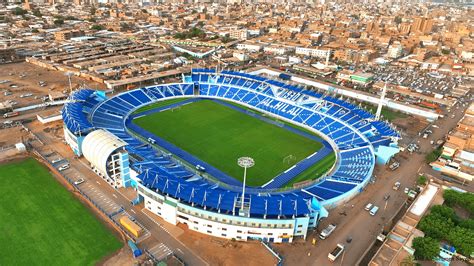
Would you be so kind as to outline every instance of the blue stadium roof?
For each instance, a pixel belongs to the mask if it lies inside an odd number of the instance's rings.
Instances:
[[[87,129],[96,128],[106,129],[128,143],[127,149],[130,154],[132,168],[139,172],[138,177],[144,186],[158,193],[167,195],[189,204],[207,209],[231,214],[239,212],[240,188],[217,184],[193,173],[165,154],[159,153],[150,146],[130,135],[126,129],[128,115],[140,107],[166,98],[180,96],[194,96],[194,90],[197,85],[200,97],[213,97],[241,102],[255,108],[293,121],[298,124],[312,128],[325,135],[337,146],[338,161],[331,174],[303,188],[280,192],[272,190],[249,188],[247,202],[251,217],[305,216],[311,212],[309,201],[315,198],[323,202],[339,198],[366,183],[371,176],[375,163],[374,146],[389,144],[400,135],[386,123],[372,120],[373,115],[348,102],[293,86],[282,82],[240,72],[226,71],[219,73],[211,69],[194,69],[188,83],[167,84],[148,87],[125,92],[104,101],[98,101],[92,97],[94,91],[82,90],[71,95],[72,102],[65,105],[63,112],[64,123],[72,133],[83,132]]]

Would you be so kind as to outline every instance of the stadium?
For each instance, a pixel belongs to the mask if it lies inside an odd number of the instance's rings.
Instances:
[[[239,240],[258,239],[271,242],[291,242],[296,238],[306,238],[308,230],[315,228],[320,220],[328,215],[328,210],[349,200],[361,192],[370,181],[376,162],[386,162],[386,150],[397,145],[400,135],[387,123],[377,120],[374,115],[349,102],[331,96],[330,87],[325,93],[284,83],[287,77],[282,75],[280,80],[239,72],[208,69],[193,69],[189,75],[183,76],[180,83],[157,85],[132,90],[107,98],[104,92],[85,89],[74,92],[62,110],[65,139],[76,155],[85,157],[95,172],[115,188],[133,187],[139,195],[133,203],[143,202],[145,207],[171,224],[184,224],[191,230],[218,237]]]

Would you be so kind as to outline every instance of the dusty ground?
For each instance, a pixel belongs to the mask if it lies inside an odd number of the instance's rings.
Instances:
[[[21,158],[27,155],[25,152],[19,152],[14,146],[16,143],[21,142],[30,138],[28,133],[20,127],[11,127],[13,128],[0,129],[0,163],[3,163]]]
[[[51,91],[61,91],[69,89],[69,84],[68,77],[61,72],[48,70],[25,62],[20,63],[8,64],[2,66],[0,69],[0,80],[8,80],[9,82],[0,85],[0,102],[7,100],[10,100],[18,102],[17,108],[18,107],[42,102],[41,97],[47,95]],[[105,88],[104,84],[86,80],[75,76],[71,76],[71,81],[73,89],[83,86],[95,89],[103,89]],[[19,95],[27,93],[32,93],[32,96],[24,98],[20,98]],[[45,81],[47,85],[44,87],[39,86],[39,81]],[[13,93],[11,95],[5,96],[3,92],[7,90]],[[16,88],[11,88],[13,84],[19,86]]]
[[[429,124],[426,120],[417,117],[411,116],[410,116],[406,118],[400,118],[396,119],[392,122],[398,129],[403,131],[403,133],[407,135],[410,139],[419,135],[417,134]]]
[[[24,139],[28,138],[28,133],[20,127],[14,127],[10,128],[0,129],[0,147],[4,147],[6,146],[13,145],[16,143],[21,142],[23,138]]]
[[[139,261],[135,259],[134,259],[130,250],[126,244],[121,250],[106,260],[105,262],[101,263],[101,265],[106,266],[130,266],[135,265]]]
[[[257,242],[248,242],[244,243],[207,236],[190,230],[185,225],[178,225],[185,231],[178,239],[187,246],[194,250],[211,265],[224,265],[229,266],[236,265],[256,265],[260,266],[269,265],[275,265],[277,262],[276,258],[259,243]]]

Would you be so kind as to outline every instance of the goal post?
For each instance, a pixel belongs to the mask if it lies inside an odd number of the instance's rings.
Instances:
[[[285,125],[285,123],[279,120],[275,120],[275,124],[279,127],[284,127]],[[292,156],[294,155],[290,155],[288,156]]]
[[[295,162],[296,160],[296,156],[295,156],[291,154],[283,158],[283,163],[286,164],[291,164]]]
[[[171,108],[171,110],[172,112],[177,111],[181,109],[181,105],[178,105],[178,106]]]
[[[253,111],[248,109],[246,110],[246,114],[247,114],[251,116],[255,116],[257,114]]]

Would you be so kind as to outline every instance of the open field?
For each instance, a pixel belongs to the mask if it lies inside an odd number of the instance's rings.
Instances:
[[[255,160],[255,166],[249,169],[247,184],[251,186],[261,186],[294,164],[320,149],[322,144],[279,127],[265,122],[209,100],[204,100],[185,105],[178,109],[165,111],[138,118],[134,122],[139,126],[152,133],[165,139],[237,179],[242,180],[243,170],[235,163],[240,156],[252,156]],[[290,155],[295,156],[290,165],[284,162],[284,158]]]
[[[10,100],[18,103],[14,108],[42,103],[41,97],[48,95],[52,91],[58,91],[69,90],[69,84],[67,76],[62,72],[49,70],[26,62],[19,63],[15,63],[2,65],[2,71],[0,71],[0,80],[4,81],[8,81],[0,85],[0,102]],[[87,80],[73,75],[71,78],[71,83],[74,90],[82,86],[95,89],[105,89],[105,85],[97,82]],[[29,93],[33,94],[29,97],[21,98],[20,95]],[[42,87],[37,83],[40,81],[44,81],[47,85]],[[4,95],[5,90],[11,92],[9,96]]]
[[[383,107],[381,112],[381,116],[382,114],[384,120],[392,121],[398,118],[406,118],[410,115],[408,115],[404,113],[389,109],[387,107]],[[363,108],[372,113],[375,115],[377,110],[377,106],[375,105],[365,103],[361,105],[363,105]]]
[[[56,181],[47,170],[32,158],[0,166],[0,236],[0,242],[3,246],[0,250],[0,264],[9,265],[94,265],[106,256],[122,247],[122,243],[83,205],[69,192]]]

